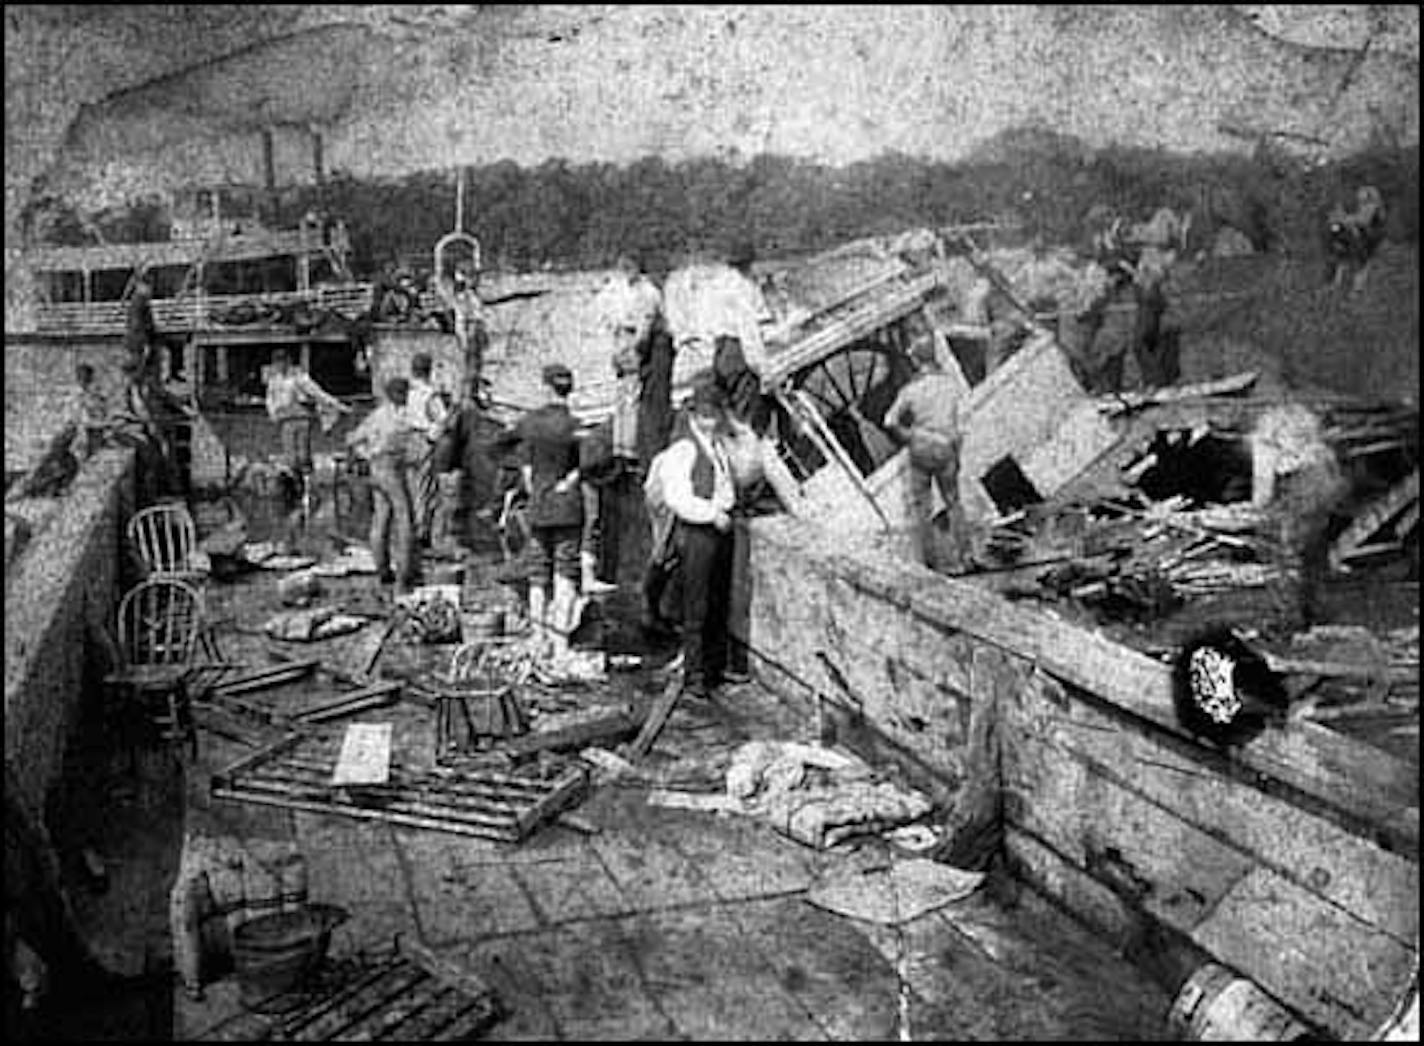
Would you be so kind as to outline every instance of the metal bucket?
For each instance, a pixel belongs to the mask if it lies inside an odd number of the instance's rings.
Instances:
[[[348,913],[340,907],[323,904],[309,904],[295,910],[278,912],[245,921],[236,928],[233,943],[233,955],[242,1004],[249,1009],[276,1014],[291,1009],[302,1002],[302,989],[307,979],[321,964],[329,947],[331,931],[346,921]]]

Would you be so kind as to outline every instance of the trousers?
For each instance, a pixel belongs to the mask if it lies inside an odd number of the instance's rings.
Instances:
[[[694,690],[715,686],[720,682],[728,661],[728,621],[733,559],[733,535],[719,531],[711,525],[693,525],[680,522],[677,529],[683,578],[682,619],[683,629],[684,687]]]
[[[377,455],[371,459],[371,483],[374,494],[374,507],[369,538],[370,547],[378,573],[384,574],[393,569],[398,585],[409,586],[416,582],[416,545],[409,471],[403,461],[395,455]]]

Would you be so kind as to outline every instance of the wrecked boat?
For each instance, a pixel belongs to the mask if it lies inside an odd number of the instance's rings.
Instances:
[[[779,433],[779,492],[789,512],[745,523],[750,550],[739,577],[743,610],[735,626],[763,681],[825,723],[823,733],[905,766],[950,814],[952,860],[1001,851],[1015,870],[1135,957],[1191,1008],[1222,989],[1209,978],[1246,981],[1296,1022],[1265,1037],[1370,1037],[1417,1001],[1419,832],[1417,554],[1417,410],[1320,395],[1312,401],[1336,454],[1369,468],[1375,490],[1329,551],[1336,568],[1378,556],[1402,566],[1364,597],[1377,608],[1393,593],[1396,618],[1314,627],[1270,649],[1260,602],[1232,606],[1229,598],[1266,592],[1274,559],[1237,556],[1249,540],[1271,541],[1250,507],[1252,420],[1280,400],[1247,397],[1257,375],[1104,398],[1087,395],[1052,334],[1041,328],[1005,363],[968,391],[960,493],[966,514],[991,538],[977,572],[947,578],[904,556],[906,458],[877,423],[908,371],[906,325],[929,319],[934,277],[902,272],[838,303],[834,313],[773,356],[762,382],[793,424]],[[1180,661],[1187,638],[1223,620],[1249,639],[1288,693],[1288,709],[1234,739],[1206,735],[1182,716]],[[1153,552],[1180,570],[1155,575],[1192,614],[1168,629],[1148,598],[1126,625],[1093,603],[1121,579],[1086,571],[1055,588],[1049,571],[1141,554],[1160,539]],[[1236,476],[1236,492],[1200,489],[1200,482]],[[997,551],[992,538],[1019,529]]]

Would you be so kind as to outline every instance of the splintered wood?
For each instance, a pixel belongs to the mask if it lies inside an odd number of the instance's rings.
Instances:
[[[504,1014],[497,996],[471,973],[449,969],[450,964],[415,944],[402,943],[399,953],[366,961],[347,960],[330,964],[318,974],[305,1003],[292,1012],[278,1016],[245,1012],[209,1030],[199,1041],[222,1042],[285,1041],[455,1041],[478,1038]]]
[[[535,772],[498,772],[477,767],[457,772],[423,771],[392,764],[386,783],[341,788],[331,784],[337,753],[331,739],[292,734],[214,774],[211,787],[213,797],[310,812],[345,816],[507,842],[519,842],[582,798],[587,786],[587,770],[573,765],[555,767],[551,776],[540,776]]]

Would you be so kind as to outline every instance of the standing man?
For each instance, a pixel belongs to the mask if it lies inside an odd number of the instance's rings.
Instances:
[[[461,349],[466,378],[474,398],[478,401],[483,400],[484,390],[482,367],[489,342],[488,310],[478,291],[478,272],[471,265],[462,263],[456,266],[451,276],[435,273],[435,289],[451,316],[451,325]]]
[[[439,477],[440,505],[432,525],[432,544],[439,549],[442,537],[452,546],[478,549],[482,540],[494,534],[493,518],[498,515],[500,488],[500,456],[497,448],[504,431],[500,424],[488,416],[478,397],[477,376],[467,375],[467,391],[453,411],[449,422],[437,445],[434,467]],[[464,527],[459,530],[459,521],[462,511]]]
[[[136,361],[144,373],[156,368],[161,338],[157,328],[152,309],[152,283],[146,267],[137,272],[132,293],[128,303],[124,344],[129,358]]]
[[[349,413],[351,408],[322,388],[305,371],[293,366],[288,350],[280,348],[273,352],[272,364],[267,373],[265,402],[268,415],[278,427],[283,462],[294,475],[298,494],[304,499],[308,492],[307,481],[313,465],[311,444],[313,427],[319,408],[325,408],[321,413]]]
[[[583,514],[580,480],[577,423],[567,404],[574,383],[570,369],[561,363],[545,366],[542,379],[551,392],[547,403],[521,417],[514,431],[519,442],[523,482],[529,494],[527,517],[532,535],[527,550],[529,573],[528,614],[535,638],[555,658],[567,652],[569,636],[579,621],[582,608],[578,592],[580,568],[579,554]]]
[[[418,557],[414,539],[412,501],[408,466],[412,441],[417,438],[406,413],[410,382],[406,378],[396,377],[387,381],[384,390],[387,399],[368,415],[346,438],[347,447],[370,463],[370,477],[375,499],[369,542],[376,568],[382,584],[395,583],[398,595],[407,592],[418,582]]]
[[[109,408],[106,398],[95,384],[95,373],[91,365],[80,363],[76,368],[76,380],[77,388],[70,410],[70,418],[76,426],[76,439],[71,449],[77,459],[82,462],[88,459],[103,442],[109,419]]]
[[[725,397],[719,388],[709,382],[696,385],[688,401],[688,434],[670,445],[659,464],[664,502],[675,521],[672,539],[676,544],[682,572],[683,692],[706,699],[723,682],[728,660],[728,627],[733,561],[732,511],[736,497],[733,476],[719,433],[725,421]]]
[[[417,539],[421,545],[428,545],[430,538],[430,527],[437,493],[433,465],[433,457],[435,446],[446,425],[449,412],[442,392],[435,387],[431,381],[433,362],[429,353],[419,352],[412,357],[409,395],[407,410],[412,425],[424,439],[423,453],[416,459],[413,479],[416,496],[416,521]]]
[[[600,332],[607,340],[609,356],[617,381],[612,437],[614,456],[635,462],[639,460],[638,422],[642,380],[641,371],[654,321],[662,306],[662,293],[646,274],[641,263],[627,253],[619,256],[615,273],[599,292],[596,303]]]
[[[903,444],[909,445],[909,507],[913,518],[918,558],[932,569],[961,570],[968,552],[967,527],[959,500],[958,479],[962,436],[959,421],[961,385],[939,367],[931,338],[921,337],[913,343],[909,353],[917,375],[901,389],[886,414],[884,427]],[[946,510],[949,552],[942,558],[937,551],[933,519],[932,482],[938,489]]]

